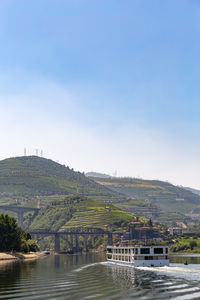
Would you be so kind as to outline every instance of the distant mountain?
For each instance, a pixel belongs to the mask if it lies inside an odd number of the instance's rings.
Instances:
[[[87,172],[85,175],[88,177],[94,177],[103,178],[107,178],[112,177],[110,175],[106,174],[99,173],[95,172]]]
[[[104,186],[100,185],[84,175],[83,173],[77,172],[65,166],[48,159],[36,156],[24,156],[22,157],[16,157],[7,159],[0,161],[0,198],[22,196],[26,197],[37,196],[68,194],[77,194],[105,196],[110,197],[115,196],[118,194],[110,190]]]
[[[195,189],[193,188],[181,186],[183,188],[190,191],[195,194],[200,195],[200,190]]]

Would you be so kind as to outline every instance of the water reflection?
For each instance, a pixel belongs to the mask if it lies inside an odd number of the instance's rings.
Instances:
[[[200,264],[200,256],[198,255],[192,255],[194,256],[186,255],[175,255],[170,257],[170,262],[172,263],[176,263],[183,264],[187,261],[188,264]]]
[[[30,276],[30,273],[35,269],[38,262],[35,260],[31,261],[28,261],[25,263],[17,261],[4,261],[0,262],[0,290],[4,289],[6,285],[7,286],[11,286],[15,283],[19,281],[21,277],[22,277]]]

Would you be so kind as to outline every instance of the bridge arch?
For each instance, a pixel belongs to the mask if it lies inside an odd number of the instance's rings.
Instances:
[[[11,211],[16,213],[18,218],[18,224],[22,229],[23,227],[23,221],[24,213],[30,211],[34,211],[36,215],[40,209],[38,208],[25,207],[12,205],[0,205],[0,209],[8,211]]]

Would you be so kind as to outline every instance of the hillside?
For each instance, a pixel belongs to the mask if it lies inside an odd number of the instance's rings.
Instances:
[[[118,193],[114,192],[86,177],[83,173],[77,172],[64,165],[59,164],[49,159],[36,156],[25,156],[23,157],[19,157],[11,158],[0,161],[0,202],[7,204],[12,203],[16,198],[25,201],[35,196],[44,196],[48,202],[48,197],[55,195],[54,199],[58,199],[59,195],[74,194],[82,194],[91,196],[104,197],[117,197]]]
[[[191,213],[188,217],[189,212],[200,210],[200,196],[185,188],[173,185],[167,182],[163,182],[158,180],[147,180],[132,178],[116,178],[118,177],[103,178],[89,177],[96,182],[116,192],[123,193],[126,197],[119,199],[114,199],[113,202],[117,207],[132,213],[150,218],[157,222],[171,226],[179,226],[180,222],[183,222],[189,226],[192,226],[193,222]]]
[[[160,181],[154,181],[128,178],[106,177],[102,178],[92,177],[86,177],[83,173],[77,172],[65,166],[48,159],[35,156],[26,156],[7,159],[0,161],[0,204],[6,205],[10,204],[34,207],[38,205],[45,206],[52,202],[54,203],[67,195],[83,195],[93,200],[97,200],[105,203],[113,203],[119,208],[140,216],[153,217],[153,219],[165,223],[169,220],[170,225],[178,219],[183,221],[187,219],[183,215],[200,207],[200,196],[193,193],[180,187],[176,187],[168,183]],[[34,216],[31,214],[27,214],[26,219],[27,224],[31,222]],[[93,212],[87,212],[91,216],[90,220],[91,226],[96,226],[93,223]],[[72,225],[76,223],[76,215]],[[9,212],[13,217],[15,213]],[[176,214],[171,214],[171,212],[176,212]],[[81,218],[81,214],[77,217]],[[57,214],[58,219],[60,214]]]
[[[160,181],[156,180],[146,180],[131,178],[118,178],[114,177],[108,178],[97,178],[93,177],[93,180],[98,183],[115,191],[125,194],[129,197],[128,201],[124,200],[121,204],[125,205],[127,208],[132,206],[136,200],[148,203],[148,201],[158,206],[162,211],[169,212],[187,213],[200,205],[200,196],[189,191],[181,187],[175,186],[167,182]]]
[[[134,217],[133,214],[123,211],[113,205],[89,199],[82,196],[69,196],[60,200],[54,201],[46,207],[41,210],[38,215],[33,221],[29,228],[31,230],[43,229],[47,230],[58,231],[64,231],[70,228],[76,228],[80,231],[80,228],[91,228],[91,227],[104,229],[115,230],[121,229],[126,226],[127,226],[128,222],[133,221]]]

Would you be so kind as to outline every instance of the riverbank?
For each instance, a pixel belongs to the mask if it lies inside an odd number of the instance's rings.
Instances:
[[[37,252],[24,254],[22,253],[12,253],[6,252],[8,253],[0,252],[0,261],[15,260],[23,260],[32,259],[36,259],[46,254],[44,253],[46,252]]]
[[[175,237],[173,241],[173,244],[171,244],[170,249],[170,253],[179,253],[199,254],[200,252],[200,238],[195,236],[191,237],[185,236],[178,236],[180,237]]]

